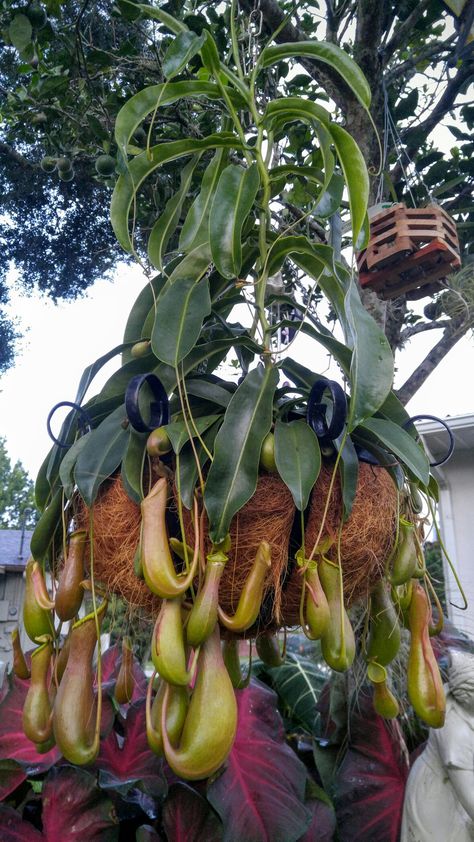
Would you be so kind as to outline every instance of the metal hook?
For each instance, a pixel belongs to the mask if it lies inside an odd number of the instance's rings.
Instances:
[[[449,439],[449,443],[446,455],[442,459],[429,463],[431,467],[441,466],[449,460],[454,450],[455,443],[454,436],[450,428],[446,422],[436,416],[425,414],[421,414],[408,419],[403,425],[403,429],[407,429],[408,426],[416,421],[423,420],[431,420],[438,423],[445,429],[448,434]],[[419,437],[418,430],[417,433]]]
[[[169,423],[169,405],[167,393],[160,379],[153,372],[141,375],[137,375],[130,380],[125,393],[125,407],[128,418],[132,427],[138,432],[150,432],[157,428]],[[152,391],[154,400],[151,401],[149,406],[150,414],[150,418],[148,423],[144,420],[139,407],[139,394],[142,387],[146,382]]]
[[[307,422],[323,444],[333,441],[342,433],[347,415],[347,403],[345,394],[342,388],[337,382],[321,377],[316,380],[311,389],[308,400],[307,411]],[[327,404],[321,402],[323,395],[326,390],[330,393],[332,401],[332,415],[329,425],[327,419]]]
[[[48,434],[53,441],[58,447],[66,449],[70,447],[69,443],[62,442],[54,436],[51,427],[51,421],[52,417],[58,408],[65,406],[72,408],[79,414],[78,429],[82,434],[92,429],[92,423],[90,417],[85,409],[76,403],[67,401],[62,401],[53,406],[47,417],[46,425]]]

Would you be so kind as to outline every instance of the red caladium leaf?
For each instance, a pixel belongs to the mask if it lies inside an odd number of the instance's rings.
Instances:
[[[306,832],[311,820],[311,815],[304,803],[307,774],[304,766],[284,740],[283,723],[277,709],[276,694],[260,682],[252,681],[248,688],[237,693],[239,712],[238,729],[235,743],[222,774],[209,785],[207,796],[224,823],[224,842],[295,842]]]
[[[116,643],[102,654],[102,689],[112,696],[122,659],[121,646]],[[133,675],[135,684],[132,699],[133,703],[145,698],[147,689],[147,681],[146,676],[137,659],[134,656],[133,663]]]
[[[14,760],[2,759],[0,762],[0,801],[4,800],[12,792],[25,780],[27,776],[25,771],[21,765]]]
[[[305,803],[312,814],[311,824],[305,833],[297,842],[332,842],[336,828],[336,816],[332,803],[324,791],[311,780],[307,783],[307,799]]]
[[[43,833],[48,842],[75,842],[117,842],[119,833],[118,820],[111,800],[98,788],[94,777],[84,770],[68,766],[64,766],[50,771],[44,785],[42,797],[43,805]]]
[[[388,722],[376,714],[373,708],[371,696],[360,694],[358,701],[358,706],[351,716],[348,750],[337,773],[335,787],[335,802],[339,839],[343,842],[398,842],[405,785],[408,772],[408,761],[406,748],[400,727],[396,721]]]
[[[30,822],[24,821],[20,814],[15,810],[8,806],[0,803],[0,820],[1,838],[2,842],[41,842],[44,838],[41,832],[36,829]]]
[[[163,808],[162,822],[166,833],[167,842],[207,842],[221,842],[223,835],[223,828],[219,819],[210,807],[208,802],[191,787],[183,783],[177,783],[171,787]]]
[[[129,706],[126,718],[119,717],[122,733],[120,734],[113,728],[107,738],[101,742],[100,753],[95,765],[99,772],[99,778],[100,786],[106,788],[131,786],[138,780],[146,785],[150,784],[154,792],[163,792],[166,788],[162,772],[162,761],[149,748],[146,736],[145,709],[145,699]]]
[[[23,766],[28,775],[34,775],[48,770],[61,756],[59,750],[55,747],[45,754],[39,754],[36,750],[34,744],[23,734],[22,717],[23,707],[29,687],[29,681],[20,680],[15,676],[10,676],[10,687],[0,704],[0,759],[14,759]]]

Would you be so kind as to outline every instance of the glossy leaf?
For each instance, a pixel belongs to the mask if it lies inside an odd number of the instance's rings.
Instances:
[[[159,7],[142,4],[134,4],[140,11],[143,17],[160,21],[164,25],[174,33],[177,34],[186,30],[186,26],[182,22]]]
[[[199,52],[205,40],[205,35],[198,36],[193,32],[189,30],[185,30],[178,35],[171,43],[168,48],[163,59],[162,68],[164,76],[169,80],[180,73],[186,66],[191,59]]]
[[[0,825],[2,836],[2,842],[41,842],[44,838],[43,834],[39,831],[29,822],[24,820],[18,812],[6,804],[0,803]]]
[[[371,100],[371,94],[370,87],[362,71],[345,50],[329,42],[309,41],[304,41],[285,43],[265,48],[262,54],[262,63],[264,68],[288,58],[307,58],[325,63],[339,74],[365,108],[369,108]]]
[[[157,358],[167,364],[175,367],[194,348],[200,333],[204,319],[211,311],[211,301],[209,291],[209,282],[207,278],[200,280],[193,276],[182,279],[167,288],[160,297],[151,337],[152,348]]]
[[[223,842],[295,842],[305,833],[312,817],[304,804],[306,769],[296,755],[285,742],[283,725],[276,706],[276,697],[271,689],[253,680],[247,689],[237,692],[239,715],[237,736],[223,773],[208,786],[207,798],[220,816],[224,825]]]
[[[311,797],[305,801],[305,805],[310,811],[312,816],[311,823],[307,831],[297,842],[331,842],[335,839],[336,823],[336,816],[333,807],[329,805],[327,801],[322,798]],[[320,793],[325,793],[322,789]]]
[[[250,498],[256,490],[259,459],[263,440],[271,427],[273,398],[278,381],[278,372],[274,367],[260,365],[248,374],[233,395],[226,412],[223,423],[215,440],[214,457],[207,479],[204,500],[210,523],[210,535],[213,542],[217,543],[223,540],[227,534],[233,516]],[[233,444],[229,450],[229,442]]]
[[[22,720],[24,705],[30,682],[21,680],[11,675],[8,680],[8,689],[0,704],[0,758],[13,760],[20,764],[28,775],[36,775],[49,769],[60,757],[60,753],[56,747],[44,754],[38,753],[33,743],[24,735]]]
[[[362,304],[355,282],[351,281],[345,300],[346,318],[353,350],[350,373],[351,393],[348,427],[350,432],[365,419],[374,414],[382,405],[391,391],[393,380],[393,357],[389,343],[385,335]]]
[[[200,156],[194,156],[182,171],[180,187],[176,194],[169,199],[162,214],[158,217],[151,230],[148,242],[148,256],[151,263],[157,268],[163,270],[163,257],[165,253],[167,245],[175,230],[179,220],[183,204],[187,195],[195,168]]]
[[[44,835],[48,842],[62,842],[66,839],[71,842],[117,842],[119,834],[118,820],[111,800],[98,789],[94,776],[81,769],[67,766],[51,769],[43,786],[42,799],[43,806],[42,817]]]
[[[429,481],[429,464],[428,459],[424,451],[407,432],[389,420],[376,418],[371,418],[364,421],[362,428],[374,434],[380,442],[396,455],[417,478],[426,486]]]
[[[233,393],[225,388],[215,383],[203,378],[195,378],[186,380],[186,390],[188,394],[203,398],[222,407],[227,407]]]
[[[270,131],[274,131],[277,127],[281,128],[288,122],[298,120],[307,121],[311,123],[316,120],[326,123],[330,122],[330,116],[327,110],[317,103],[313,101],[290,96],[270,101],[265,109],[264,121]]]
[[[91,433],[86,444],[79,455],[75,469],[75,479],[79,492],[87,506],[91,507],[96,498],[99,488],[103,481],[110,477],[120,464],[128,443],[128,431],[123,426],[125,415],[124,406],[119,406]]]
[[[121,469],[121,476],[124,487],[130,499],[139,504],[143,498],[143,471],[146,455],[146,446],[147,434],[139,434],[131,428],[128,431],[128,441],[122,462]]]
[[[25,771],[23,768],[17,761],[9,759],[0,758],[0,801],[5,800],[19,785],[25,781],[27,776]]]
[[[302,512],[308,504],[309,496],[319,474],[321,463],[321,455],[317,437],[305,420],[297,420],[287,423],[277,420],[275,426],[275,457],[278,473],[291,492],[296,507]]]
[[[369,178],[365,161],[357,144],[350,134],[339,125],[331,124],[330,131],[344,175],[348,191],[352,226],[352,237],[355,248],[365,221],[369,196]]]
[[[225,164],[224,149],[218,149],[203,174],[200,191],[190,207],[182,227],[179,242],[179,248],[183,251],[189,251],[196,246],[209,240],[209,216],[211,206],[222,170]]]
[[[343,516],[345,521],[350,516],[355,498],[356,494],[359,474],[359,463],[358,456],[350,436],[347,436],[342,449],[341,458],[339,465],[339,470],[341,481],[343,508]],[[342,444],[342,434],[335,443],[339,451]]]
[[[60,487],[50,502],[41,515],[34,528],[30,543],[30,552],[34,559],[40,563],[42,563],[47,552],[59,527],[62,532],[63,493]]]
[[[198,470],[194,451],[189,442],[182,448],[177,469],[177,482],[179,482],[179,493],[184,506],[190,510],[192,509],[194,492],[198,479]],[[202,437],[207,449],[212,452],[216,435],[219,427],[218,421],[204,433]],[[194,445],[201,470],[209,458],[203,446],[199,441],[195,441]]]
[[[405,745],[398,723],[394,722],[388,723],[374,712],[370,697],[359,693],[358,706],[353,709],[350,724],[348,750],[338,770],[335,789],[335,803],[338,827],[338,838],[343,842],[365,842],[369,839],[397,842],[399,835],[405,786],[408,770]]]
[[[73,495],[75,486],[74,475],[74,470],[77,459],[86,444],[91,433],[89,432],[79,438],[69,449],[65,454],[59,469],[59,475],[66,497],[70,499]]]
[[[163,273],[156,276],[147,282],[137,297],[129,313],[124,333],[124,342],[130,343],[128,348],[123,352],[122,359],[122,363],[124,364],[132,360],[131,349],[134,343],[144,338],[149,339],[151,334],[151,329],[147,336],[143,331],[145,323],[152,308],[154,313],[155,303],[166,281],[166,277]]]
[[[242,227],[253,205],[259,186],[259,175],[257,165],[253,164],[244,170],[241,166],[231,164],[222,172],[212,204],[209,219],[209,238],[212,257],[217,269],[222,276],[229,279],[235,277],[239,274],[242,262]]]
[[[198,432],[201,435],[215,423],[220,417],[218,414],[197,417],[193,419],[193,424],[189,420],[187,424],[183,421],[172,422],[165,427],[167,433],[171,441],[174,453],[179,453],[184,445],[188,442],[190,437],[189,433],[191,432],[191,437],[195,438]]]
[[[191,787],[183,783],[176,783],[171,787],[163,806],[163,814],[162,821],[168,842],[210,842],[220,842],[222,838],[222,825],[218,817],[211,808],[208,802]]]
[[[190,80],[153,85],[142,90],[129,99],[120,110],[117,115],[115,123],[115,137],[117,145],[126,158],[127,146],[136,129],[149,114],[154,111],[157,106],[166,106],[182,98],[193,97],[204,97],[211,100],[220,100],[222,96],[219,88],[215,83]],[[236,96],[232,90],[229,94],[237,104]]]
[[[139,781],[152,785],[154,791],[165,791],[165,783],[162,774],[162,761],[149,748],[146,735],[145,716],[145,699],[129,706],[126,718],[120,718],[120,734],[113,728],[105,740],[102,740],[99,756],[95,765],[99,772],[99,783],[102,788],[111,788],[120,787],[124,790]]]
[[[316,660],[310,660],[294,653],[287,653],[284,664],[275,668],[264,667],[264,671],[269,675],[271,683],[284,707],[284,713],[286,717],[300,724],[310,734],[314,733],[317,714],[316,706],[321,692],[327,680],[327,672],[322,672]]]
[[[119,176],[114,189],[111,202],[111,221],[116,237],[126,252],[133,253],[133,247],[128,228],[129,216],[134,197],[141,184],[153,171],[167,162],[215,148],[237,148],[241,145],[234,135],[229,133],[220,133],[201,139],[188,139],[159,144],[151,148],[148,155],[145,151],[129,162],[127,172]]]

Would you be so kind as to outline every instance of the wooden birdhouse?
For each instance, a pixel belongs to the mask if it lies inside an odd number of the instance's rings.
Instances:
[[[413,300],[430,295],[442,288],[442,281],[451,273],[460,268],[459,243],[455,224],[449,215],[438,205],[430,205],[424,208],[408,208],[401,202],[377,212],[370,220],[370,237],[368,247],[357,255],[360,286],[374,290],[383,299],[395,298],[403,294]]]

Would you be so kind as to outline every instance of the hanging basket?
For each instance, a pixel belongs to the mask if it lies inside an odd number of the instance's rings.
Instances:
[[[373,587],[383,574],[385,563],[392,550],[396,533],[396,522],[398,510],[398,494],[393,480],[385,469],[360,462],[357,490],[351,515],[343,526],[340,548],[345,602],[347,606],[367,598]],[[311,497],[305,533],[306,554],[310,553],[319,534],[331,476],[331,468],[323,466]],[[282,602],[282,617],[284,624],[290,626],[300,624],[299,611],[302,581],[298,568],[294,565],[283,593]],[[337,536],[342,514],[341,480],[337,474],[333,489],[321,540],[328,536],[336,540],[326,556],[337,562]]]
[[[395,298],[405,293],[409,299],[417,299],[432,294],[440,289],[446,276],[460,268],[461,264],[456,226],[450,216],[437,204],[418,209],[407,208],[402,202],[381,210],[370,219],[370,238],[368,247],[357,256],[360,283],[362,287],[372,289],[383,299]]]

